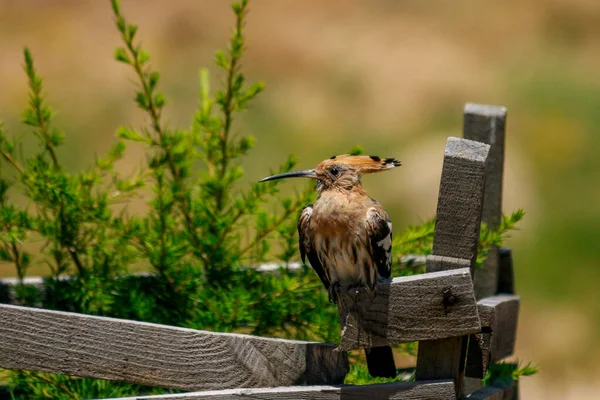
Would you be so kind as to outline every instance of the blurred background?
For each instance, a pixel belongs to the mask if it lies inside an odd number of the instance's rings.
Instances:
[[[527,216],[506,244],[513,249],[517,290],[522,297],[517,352],[518,359],[539,365],[540,373],[521,382],[522,397],[528,399],[593,399],[600,390],[600,288],[600,133],[600,2],[593,0],[509,0],[499,3],[473,1],[328,0],[262,0],[251,3],[247,29],[248,54],[243,64],[249,80],[263,80],[268,87],[234,128],[237,132],[254,135],[259,141],[244,165],[249,182],[264,177],[291,152],[300,158],[300,168],[309,168],[329,156],[348,152],[356,144],[362,145],[366,153],[402,159],[403,167],[393,173],[369,177],[364,183],[369,193],[389,209],[396,231],[434,215],[445,141],[448,136],[462,136],[462,107],[467,101],[508,107],[504,207],[505,213],[524,207]],[[32,49],[40,75],[44,75],[48,101],[58,113],[56,124],[67,133],[67,145],[61,150],[73,170],[87,166],[113,142],[116,129],[121,124],[142,124],[144,116],[133,104],[133,77],[129,68],[112,60],[113,50],[120,44],[108,1],[26,0],[0,0],[0,118],[11,133],[27,132],[18,122],[27,101],[26,79],[22,70],[22,48],[26,45]],[[227,1],[187,1],[123,0],[124,15],[140,26],[139,35],[162,76],[161,89],[167,96],[170,126],[189,126],[198,99],[198,67],[213,66],[214,51],[225,46],[234,19]],[[141,165],[141,155],[134,150],[119,167],[131,172]],[[0,276],[14,276],[14,266],[0,265]],[[29,275],[44,274],[42,266],[31,268]]]

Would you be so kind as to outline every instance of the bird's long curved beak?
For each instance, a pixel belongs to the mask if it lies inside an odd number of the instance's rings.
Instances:
[[[317,175],[315,170],[307,170],[293,171],[285,173],[275,175],[264,178],[258,182],[264,182],[272,180],[282,179],[284,178],[301,177],[308,178],[317,179]]]

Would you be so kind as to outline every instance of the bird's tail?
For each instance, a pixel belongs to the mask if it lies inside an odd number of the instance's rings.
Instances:
[[[391,347],[387,346],[382,347],[368,348],[364,349],[366,357],[369,374],[373,377],[377,377],[394,378],[396,375],[396,368]]]

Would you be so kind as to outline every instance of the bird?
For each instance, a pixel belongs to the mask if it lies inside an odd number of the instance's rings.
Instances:
[[[339,290],[342,285],[352,287],[365,287],[369,290],[374,290],[378,280],[389,279],[391,275],[392,257],[392,221],[379,202],[369,196],[362,186],[361,179],[363,175],[385,171],[401,166],[401,162],[394,158],[383,158],[376,156],[352,155],[345,154],[331,157],[318,164],[314,169],[293,171],[266,177],[259,182],[296,177],[310,178],[316,181],[317,198],[313,204],[306,205],[301,211],[298,222],[299,244],[302,261],[308,261],[319,277],[327,291],[330,302],[337,303]],[[373,377],[396,377],[396,372],[392,349],[388,346],[365,349],[369,372]]]

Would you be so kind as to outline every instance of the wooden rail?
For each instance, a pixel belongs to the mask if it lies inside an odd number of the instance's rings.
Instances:
[[[436,381],[434,382],[402,382],[398,383],[357,386],[348,385],[336,386],[288,387],[251,389],[240,389],[197,392],[193,393],[149,396],[141,396],[124,398],[112,400],[236,400],[242,399],[254,400],[304,400],[340,400],[361,399],[388,400],[386,399],[403,400],[430,399],[441,400],[455,400],[453,381]]]
[[[139,384],[186,390],[219,389],[242,387],[261,387],[309,384],[313,385],[342,383],[348,370],[347,353],[335,351],[335,345],[289,340],[264,338],[247,335],[209,332],[154,324],[0,304],[0,367],[11,369],[23,369],[129,382]]]

